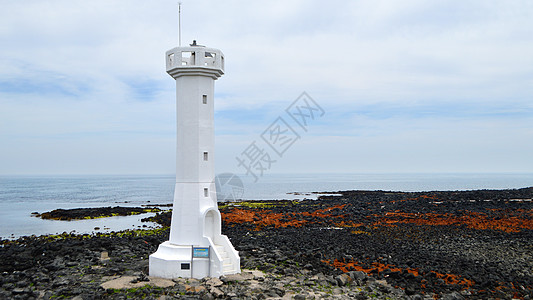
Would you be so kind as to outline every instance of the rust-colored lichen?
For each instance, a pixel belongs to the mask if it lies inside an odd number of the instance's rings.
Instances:
[[[244,224],[247,223],[255,226],[255,230],[260,230],[265,227],[270,226],[277,228],[282,227],[301,227],[307,221],[303,220],[298,220],[292,217],[290,217],[282,213],[275,213],[270,210],[257,210],[257,211],[246,209],[240,209],[236,208],[227,212],[221,213],[223,221],[229,224],[232,223]]]
[[[364,226],[364,224],[360,223],[356,223],[352,221],[341,220],[341,222],[334,223],[336,227],[347,228],[354,228],[362,226]]]
[[[228,224],[247,224],[255,226],[254,230],[260,230],[266,227],[272,227],[276,228],[285,227],[300,227],[307,223],[317,223],[316,219],[342,218],[346,215],[334,215],[332,211],[335,210],[342,210],[346,204],[342,205],[330,206],[325,208],[316,210],[311,212],[292,212],[282,213],[267,209],[232,208],[228,209],[221,213],[223,221]]]
[[[464,211],[460,214],[444,213],[406,213],[398,210],[381,214],[375,214],[366,217],[368,224],[374,227],[384,226],[393,227],[399,224],[410,224],[436,226],[465,226],[472,229],[481,230],[497,230],[509,233],[518,232],[525,229],[533,230],[533,210],[518,209],[513,211],[500,209],[487,209],[486,212],[478,212]],[[342,228],[364,226],[365,224],[346,219],[350,215],[338,213],[345,209],[346,204],[322,207],[313,211],[295,212],[277,212],[266,208],[232,207],[222,212],[223,220],[228,224],[249,224],[255,226],[255,231],[270,226],[275,228],[284,227],[300,227],[306,224],[321,224],[325,226],[334,226]],[[416,198],[435,199],[435,197],[423,195]],[[340,218],[340,221],[333,221]]]
[[[464,225],[469,228],[481,230],[498,230],[510,233],[513,232],[518,232],[524,229],[533,229],[533,220],[531,211],[522,210],[518,210],[514,212],[500,212],[495,216],[488,216],[487,214],[475,212],[465,212],[460,216],[448,213],[444,214],[432,213],[417,213],[393,212],[389,212],[384,215],[372,215],[378,220],[372,225],[377,226],[393,226],[397,223],[407,223],[419,225],[429,225],[433,226],[452,225]]]
[[[336,217],[344,217],[345,215],[336,216],[328,213],[336,209],[341,210],[347,205],[343,204],[341,205],[332,206],[317,210],[313,212],[307,212],[299,213],[303,216],[307,216],[323,218]]]
[[[369,265],[371,266],[365,266],[365,264],[358,262],[352,260],[347,262],[335,259],[334,261],[326,260],[322,260],[322,262],[334,267],[344,272],[355,271],[360,271],[364,272],[368,274],[376,272],[380,273],[386,270],[390,270],[392,272],[407,272],[412,274],[415,276],[419,276],[419,269],[405,269],[399,268],[389,264],[383,264],[378,262],[374,262]],[[472,281],[457,275],[451,274],[445,274],[433,271],[433,272],[435,277],[443,280],[447,284],[461,285],[465,288],[468,288],[476,284]],[[423,281],[421,287],[424,288],[424,283]]]
[[[375,272],[380,273],[388,269],[392,272],[400,272],[404,270],[393,266],[388,264],[384,264],[377,262],[370,263],[370,267],[364,267],[364,263],[354,261],[352,260],[348,262],[335,259],[332,263],[330,260],[322,260],[322,262],[332,266],[344,272],[355,271],[360,271],[364,272],[368,274]],[[406,271],[416,276],[420,275],[419,274],[418,269],[406,269]]]

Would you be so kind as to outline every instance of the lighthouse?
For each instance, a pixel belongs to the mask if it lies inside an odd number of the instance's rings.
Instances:
[[[176,47],[166,52],[166,72],[176,80],[177,136],[176,167],[176,179],[169,241],[160,244],[157,251],[149,257],[149,276],[168,278],[187,277],[195,278],[218,277],[222,275],[240,273],[240,257],[227,237],[221,234],[221,217],[217,204],[216,190],[214,182],[214,81],[224,74],[224,55],[220,50],[199,45],[194,41],[189,47]]]

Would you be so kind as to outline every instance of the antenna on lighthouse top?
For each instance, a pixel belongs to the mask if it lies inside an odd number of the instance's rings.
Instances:
[[[181,47],[181,2],[178,2],[178,14],[179,30],[179,47]]]

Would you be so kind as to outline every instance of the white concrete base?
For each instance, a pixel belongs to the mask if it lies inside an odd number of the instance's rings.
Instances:
[[[191,246],[186,246],[174,245],[167,241],[159,245],[158,250],[153,254],[149,256],[149,275],[154,277],[169,278],[169,279],[181,277],[188,278],[193,277],[191,271],[191,261],[192,253]]]
[[[240,258],[226,236],[221,235],[219,239],[220,244],[214,244],[209,238],[208,241],[210,248],[210,258],[195,258],[191,261],[192,255],[192,246],[186,245],[176,245],[167,241],[159,245],[158,250],[149,257],[149,276],[171,279],[180,278],[195,278],[199,279],[207,277],[217,277],[224,275],[240,273]]]

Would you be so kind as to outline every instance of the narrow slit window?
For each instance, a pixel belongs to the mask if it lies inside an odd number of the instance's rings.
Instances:
[[[203,104],[207,104],[207,95],[203,95],[202,98],[202,102]]]
[[[170,66],[173,66],[174,64],[174,58],[175,54],[173,53],[172,53],[168,55],[169,63]]]
[[[203,152],[203,157],[204,161],[208,161],[208,152]]]
[[[190,263],[182,263],[181,266],[181,270],[190,270]]]
[[[208,197],[208,188],[204,188],[204,197]]]

